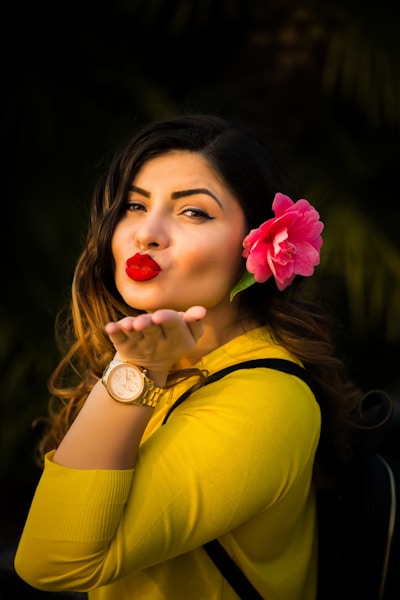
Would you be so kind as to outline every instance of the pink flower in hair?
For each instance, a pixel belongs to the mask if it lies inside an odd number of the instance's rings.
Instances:
[[[262,224],[259,228],[251,230],[243,241],[243,255],[246,259],[246,271],[239,282],[231,292],[231,301],[238,292],[257,282],[263,283],[273,276],[280,292],[291,284],[296,275],[309,276],[314,273],[314,267],[319,264],[322,241],[321,233],[324,227],[323,223],[319,220],[319,214],[306,199],[301,199],[294,203],[289,197],[281,193],[276,193],[272,206],[275,216]]]

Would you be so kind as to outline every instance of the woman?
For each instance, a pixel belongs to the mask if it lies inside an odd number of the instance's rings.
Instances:
[[[274,600],[313,600],[317,587],[317,554],[316,487],[334,483],[335,467],[347,455],[343,432],[361,394],[347,379],[330,340],[328,319],[302,289],[318,263],[323,225],[308,201],[288,198],[283,180],[255,135],[216,116],[185,115],[144,126],[116,156],[95,192],[86,244],[76,268],[72,292],[74,340],[51,379],[50,391],[63,401],[42,444],[46,464],[18,548],[15,564],[20,576],[39,590],[88,590],[90,600],[161,599],[233,599],[238,597],[201,547],[217,537],[263,598]],[[204,376],[245,360],[267,357],[282,358],[304,366],[320,387],[320,405],[305,382],[291,375],[265,368],[238,370],[207,386]],[[170,406],[189,388],[191,392],[162,425]]]

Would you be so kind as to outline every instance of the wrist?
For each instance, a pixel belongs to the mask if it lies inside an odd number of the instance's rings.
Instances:
[[[164,388],[156,384],[151,378],[145,368],[134,364],[126,360],[120,360],[119,356],[115,356],[105,369],[101,380],[111,398],[120,403],[131,405],[156,407],[161,397],[164,392]]]
[[[150,366],[145,366],[132,359],[124,357],[117,351],[114,356],[113,360],[130,365],[134,366],[145,371],[147,376],[154,384],[158,388],[164,388],[167,381],[170,368],[166,368],[165,366],[159,367]]]

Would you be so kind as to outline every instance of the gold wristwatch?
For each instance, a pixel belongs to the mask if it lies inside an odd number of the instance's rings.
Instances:
[[[111,397],[118,402],[131,405],[143,406],[144,405],[152,407],[157,405],[164,390],[155,386],[154,382],[147,376],[146,370],[142,368],[129,363],[113,359],[108,365],[105,370],[102,377],[102,382]]]

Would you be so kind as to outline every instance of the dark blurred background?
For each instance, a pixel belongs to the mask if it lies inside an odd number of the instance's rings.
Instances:
[[[326,224],[322,261],[317,274],[325,300],[342,323],[341,346],[354,379],[364,388],[380,387],[399,397],[400,319],[400,211],[398,190],[400,135],[399,4],[352,0],[296,1],[288,0],[120,0],[100,1],[73,0],[49,3],[16,1],[2,8],[2,93],[1,132],[2,154],[2,242],[0,349],[1,471],[0,550],[14,541],[20,532],[40,472],[32,460],[36,437],[31,422],[47,411],[47,378],[59,359],[54,338],[54,322],[58,310],[67,301],[74,264],[80,251],[91,192],[110,152],[138,123],[184,110],[208,111],[248,119],[258,124],[279,162],[297,182],[300,192],[318,208]]]

